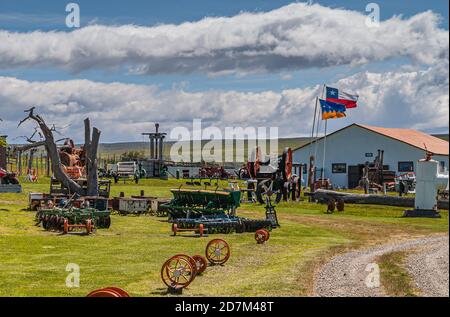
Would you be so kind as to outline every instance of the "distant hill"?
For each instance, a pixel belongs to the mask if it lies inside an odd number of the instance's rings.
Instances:
[[[449,134],[432,134],[432,136],[434,136],[438,138],[442,139],[446,141],[449,141]]]
[[[146,156],[150,156],[149,142],[125,142],[121,143],[102,143],[99,147],[99,152],[102,158],[111,158],[115,156],[117,159],[123,154],[127,152],[141,152]],[[281,154],[286,147],[290,147],[294,149],[309,142],[310,138],[308,137],[300,137],[298,138],[282,138],[278,140],[278,153]],[[163,154],[165,159],[170,160],[170,150],[175,141],[166,141]],[[235,140],[232,149],[223,139],[222,144],[222,154],[223,158],[226,151],[235,151],[236,143]],[[245,161],[247,158],[248,140],[244,140],[244,153]],[[202,149],[210,140],[202,140]],[[267,141],[267,148],[269,148],[269,141]],[[184,146],[189,147],[187,141]],[[191,149],[193,148],[192,141],[191,142]]]

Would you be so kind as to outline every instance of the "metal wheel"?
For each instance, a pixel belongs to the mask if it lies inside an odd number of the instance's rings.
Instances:
[[[181,289],[186,287],[192,282],[195,277],[194,273],[194,269],[192,265],[189,260],[183,257],[175,256],[165,262],[161,270],[161,277],[164,284],[170,288],[177,289]]]
[[[211,241],[207,244],[206,251],[206,257],[210,263],[215,264],[221,265],[225,263],[229,260],[231,253],[230,247],[226,241],[221,239],[215,239]]]
[[[283,196],[280,183],[279,181],[270,179],[268,179],[261,181],[257,186],[256,191],[256,195],[257,199],[260,204],[266,204],[268,200],[269,201],[273,203],[278,204],[281,200]]]
[[[268,241],[270,236],[269,232],[265,229],[260,229],[255,232],[255,240],[256,240],[258,244],[263,244],[267,241]]]
[[[109,287],[101,289],[95,290],[88,294],[87,297],[113,297],[117,298],[122,297],[130,297],[129,294],[125,291],[119,288],[113,287]]]
[[[86,230],[87,234],[89,234],[93,232],[93,224],[91,219],[88,219],[86,222]]]
[[[173,257],[181,257],[187,259],[193,267],[194,270],[193,273],[195,277],[197,274],[198,273],[196,260],[192,257],[188,255],[184,254],[178,254]]]
[[[206,258],[200,255],[194,255],[192,258],[195,260],[197,269],[197,274],[202,274],[206,269],[208,264]]]

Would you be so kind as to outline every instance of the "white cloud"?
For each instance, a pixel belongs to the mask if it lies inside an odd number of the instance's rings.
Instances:
[[[108,26],[92,25],[70,32],[40,32],[20,33],[0,31],[0,68],[8,68],[38,66],[56,66],[76,72],[88,69],[126,67],[142,74],[202,72],[212,74],[243,73],[263,71],[274,71],[342,65],[352,65],[388,59],[394,57],[408,57],[420,63],[430,65],[441,59],[448,59],[449,40],[447,31],[438,27],[439,16],[431,12],[420,13],[408,19],[393,17],[381,23],[379,28],[368,28],[365,24],[366,16],[355,11],[328,8],[315,4],[294,3],[266,13],[244,13],[231,17],[209,17],[196,22],[188,22],[177,25],[167,24],[150,27],[128,25],[120,26]]]
[[[155,86],[117,83],[100,83],[87,80],[79,80],[40,82],[31,82],[8,77],[0,77],[0,113],[4,120],[0,125],[0,134],[24,135],[31,125],[16,129],[17,123],[24,115],[23,110],[35,105],[48,122],[63,126],[70,125],[72,130],[65,130],[64,134],[82,140],[82,120],[88,116],[103,132],[102,141],[141,140],[140,133],[153,129],[153,122],[158,121],[163,129],[167,131],[176,126],[191,127],[193,118],[202,118],[205,126],[214,125],[220,127],[275,126],[279,127],[281,136],[294,135],[308,135],[311,128],[314,105],[314,98],[322,91],[320,86],[284,90],[280,92],[271,91],[255,92],[222,91],[188,92],[178,87],[168,90],[161,90]],[[389,72],[384,74],[364,72],[340,80],[334,85],[351,92],[356,92],[360,95],[359,108],[348,110],[348,118],[329,121],[336,128],[355,122],[391,127],[400,127],[421,129],[448,130],[449,120],[449,80],[448,61],[442,61],[436,65],[423,70]]]

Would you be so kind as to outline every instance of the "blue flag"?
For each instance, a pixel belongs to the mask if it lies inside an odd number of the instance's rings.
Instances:
[[[319,99],[322,111],[322,119],[324,120],[337,118],[341,118],[346,116],[345,111],[346,111],[346,107],[344,104],[336,103],[320,99]]]

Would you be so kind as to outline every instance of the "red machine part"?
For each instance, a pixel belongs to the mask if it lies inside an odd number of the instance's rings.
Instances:
[[[268,241],[270,237],[270,233],[268,230],[264,229],[260,229],[255,232],[255,240],[256,240],[258,244],[263,244],[267,241]]]
[[[172,231],[174,236],[181,232],[189,232],[193,231],[199,235],[202,238],[205,232],[205,229],[203,224],[199,224],[199,228],[185,229],[178,228],[178,226],[177,224],[173,224],[172,227]]]
[[[63,233],[66,234],[73,229],[79,228],[83,228],[85,229],[87,234],[89,234],[93,232],[94,230],[94,225],[91,219],[88,219],[85,224],[79,224],[73,225],[69,224],[69,223],[68,219],[64,219],[63,222]]]
[[[108,287],[101,289],[95,290],[88,294],[87,297],[117,297],[115,298],[124,297],[130,297],[128,293],[124,290],[116,287]]]
[[[286,180],[289,180],[290,179],[292,175],[293,157],[293,153],[291,148],[286,148],[284,151],[284,176]]]
[[[231,254],[230,246],[229,245],[225,240],[219,239],[214,239],[209,242],[206,248],[206,257],[211,264],[216,265],[222,265],[226,263],[229,259]]]
[[[204,257],[200,255],[194,255],[192,258],[195,260],[197,269],[197,274],[201,274],[206,270],[208,263],[205,257]]]
[[[195,269],[190,260],[183,256],[176,255],[167,260],[163,265],[161,271],[161,278],[165,285],[170,288],[175,289],[182,289],[187,287],[195,278]]]

